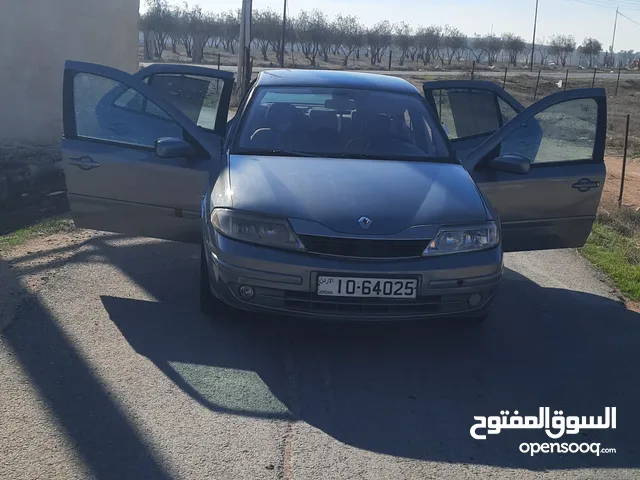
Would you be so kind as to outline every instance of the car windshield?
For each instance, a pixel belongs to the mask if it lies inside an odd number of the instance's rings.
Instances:
[[[263,87],[257,89],[244,117],[234,153],[242,153],[363,158],[433,160],[449,157],[447,145],[435,126],[434,120],[421,96],[396,92],[340,88],[292,87]]]

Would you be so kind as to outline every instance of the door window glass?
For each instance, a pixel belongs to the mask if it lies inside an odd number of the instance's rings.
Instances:
[[[161,109],[138,92],[114,80],[93,74],[79,73],[74,78],[74,105],[77,135],[81,137],[152,148],[159,137],[168,137],[183,138],[182,128]]]
[[[502,117],[502,124],[505,124],[516,116],[519,113],[505,101],[501,98],[497,96],[498,100],[499,106]]]
[[[501,144],[500,154],[517,154],[525,156],[535,164],[543,164],[572,161],[592,160],[596,134],[598,106],[595,100],[588,98],[568,101],[554,105],[540,112],[507,137]]]
[[[218,107],[224,84],[223,80],[214,78],[179,74],[154,74],[149,81],[151,88],[173,104],[192,121],[202,128],[213,131],[215,127]]]
[[[501,113],[498,108],[495,95],[491,92],[485,90],[463,89],[441,89],[431,91],[442,124],[450,139],[461,139],[491,133],[499,129],[501,125]]]

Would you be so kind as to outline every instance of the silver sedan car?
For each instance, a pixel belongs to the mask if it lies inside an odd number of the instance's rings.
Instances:
[[[104,66],[68,61],[65,68],[63,162],[72,214],[78,227],[201,244],[200,294],[202,311],[214,315],[232,307],[247,311],[347,320],[376,320],[459,317],[481,320],[487,316],[503,273],[503,252],[583,246],[592,227],[605,178],[606,95],[604,89],[580,89],[553,94],[526,108],[500,87],[488,82],[455,80],[424,83],[423,93],[405,80],[389,76],[334,71],[276,70],[260,72],[229,122],[233,75],[224,71],[185,65],[153,65],[131,75]]]

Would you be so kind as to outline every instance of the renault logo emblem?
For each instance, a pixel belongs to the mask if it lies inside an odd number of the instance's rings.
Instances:
[[[372,223],[371,219],[368,218],[368,217],[362,216],[358,221],[359,225],[364,229],[368,229]]]

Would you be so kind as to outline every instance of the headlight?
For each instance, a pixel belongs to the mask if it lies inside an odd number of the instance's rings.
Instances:
[[[487,222],[489,223],[479,225],[465,226],[441,227],[436,236],[422,254],[426,256],[450,254],[469,251],[474,251],[486,249],[497,246],[500,242],[498,228],[494,222]]]
[[[218,208],[213,211],[211,218],[212,225],[223,235],[239,240],[279,248],[284,248],[296,250],[304,250],[303,245],[292,230],[286,219],[242,212],[226,209]]]

